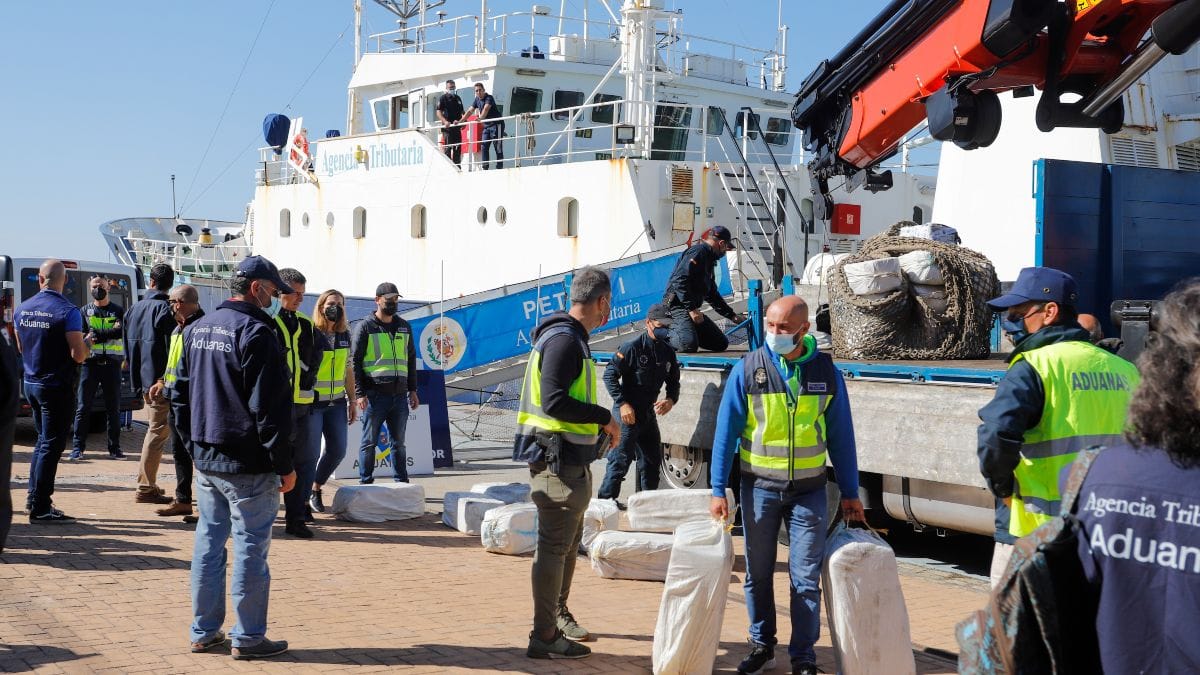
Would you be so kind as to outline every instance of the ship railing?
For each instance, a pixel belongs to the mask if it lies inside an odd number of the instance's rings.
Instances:
[[[213,279],[226,279],[231,277],[239,263],[250,254],[249,247],[241,237],[228,242],[212,243],[201,243],[197,240],[166,240],[132,236],[126,238],[135,264],[146,271],[158,263],[170,264],[176,273],[184,276]]]
[[[726,160],[720,149],[726,117],[735,125],[735,135],[748,162],[767,171],[773,165],[766,144],[770,143],[780,158],[797,158],[786,170],[793,171],[804,161],[799,149],[801,135],[791,127],[786,110],[760,112],[759,125],[750,124],[744,113],[720,115],[718,110],[705,105],[661,102],[636,102],[621,99],[588,102],[580,105],[492,118],[487,123],[503,124],[504,134],[501,140],[507,166],[533,166],[628,158],[705,162]],[[284,157],[269,147],[259,149],[260,155],[256,176],[257,185],[282,185],[308,182],[308,177],[296,171]],[[638,131],[621,119],[648,118],[656,122],[649,126],[651,142],[621,144],[617,138]],[[441,147],[441,125],[378,132],[364,135],[373,138],[386,138],[392,134],[421,133],[436,147]],[[482,152],[464,153],[461,169],[465,171],[482,170]],[[367,166],[371,159],[364,154],[362,162]],[[319,148],[313,155],[319,160]]]
[[[621,26],[614,16],[598,21],[585,13],[584,17],[555,14],[543,11],[520,11],[487,17],[483,22],[478,14],[443,17],[413,25],[402,24],[398,29],[368,35],[377,53],[486,53],[587,63],[608,64],[621,56]],[[691,75],[778,91],[783,89],[786,57],[778,51],[680,31],[682,13],[668,19],[669,28],[658,36],[660,67],[676,75]],[[752,67],[757,71],[752,83],[748,70]]]

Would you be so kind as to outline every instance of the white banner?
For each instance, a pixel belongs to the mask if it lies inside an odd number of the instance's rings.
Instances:
[[[414,411],[410,411],[405,436],[405,447],[407,459],[408,474],[420,476],[433,475],[433,447],[428,409],[427,405],[421,405]],[[334,477],[340,479],[359,479],[359,450],[362,439],[362,422],[361,417],[348,427],[346,455],[334,472]],[[393,478],[390,433],[384,425],[375,454],[375,467],[373,474],[377,482],[387,482]]]

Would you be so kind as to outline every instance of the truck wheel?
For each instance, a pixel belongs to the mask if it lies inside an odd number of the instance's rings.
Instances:
[[[696,488],[700,489],[709,487],[708,474],[708,455],[704,449],[695,447],[676,444],[663,444],[662,481],[669,487],[673,488],[688,489]]]

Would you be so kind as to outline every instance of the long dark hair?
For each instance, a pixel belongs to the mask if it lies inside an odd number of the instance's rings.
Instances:
[[[1182,282],[1163,301],[1157,323],[1157,332],[1151,334],[1145,350],[1138,359],[1141,380],[1130,405],[1127,438],[1136,447],[1159,447],[1167,452],[1175,463],[1184,468],[1200,467],[1200,276]]]

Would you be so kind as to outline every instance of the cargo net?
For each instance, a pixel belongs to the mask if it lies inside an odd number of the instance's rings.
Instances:
[[[521,378],[480,389],[454,384],[446,384],[448,399],[448,413],[451,431],[451,445],[454,450],[480,450],[500,448],[511,450],[517,426],[517,410],[520,398]]]
[[[851,359],[924,360],[979,359],[989,357],[992,314],[985,301],[998,295],[999,283],[992,263],[982,254],[955,244],[910,236],[900,236],[901,227],[915,227],[916,223],[901,221],[888,230],[866,241],[860,251],[845,258],[831,268],[829,278],[832,339],[835,357]],[[899,286],[877,293],[862,294],[854,292],[846,272],[847,266],[906,255],[914,252],[928,252],[931,256],[916,256],[932,262],[923,281],[941,281],[937,285],[913,283],[906,272],[898,272]],[[888,275],[880,285],[886,287],[897,283],[893,275]]]

